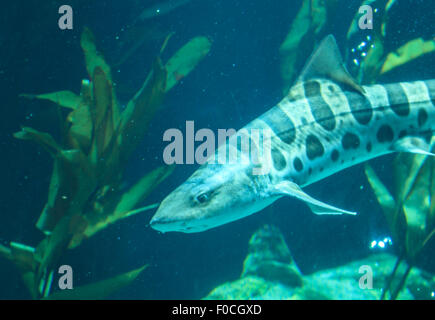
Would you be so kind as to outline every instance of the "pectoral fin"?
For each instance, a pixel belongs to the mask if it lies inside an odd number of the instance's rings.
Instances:
[[[296,184],[290,181],[283,181],[274,186],[274,192],[278,195],[284,195],[294,197],[305,202],[309,206],[313,213],[320,215],[323,214],[347,214],[356,215],[356,212],[352,212],[335,207],[322,202],[313,198],[307,194]]]
[[[394,143],[392,148],[394,151],[401,152],[406,152],[426,155],[433,156],[435,156],[435,154],[430,152],[431,151],[431,147],[430,146],[423,138],[417,137],[408,136],[398,140]]]

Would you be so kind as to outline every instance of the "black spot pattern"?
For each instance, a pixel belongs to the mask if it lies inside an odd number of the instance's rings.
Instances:
[[[350,133],[349,132],[345,134],[342,139],[342,143],[343,149],[347,150],[348,149],[354,149],[358,148],[360,144],[360,140],[359,138],[356,134]]]
[[[273,149],[271,155],[272,153],[272,158],[275,169],[279,171],[284,169],[286,166],[286,161],[284,157],[280,151],[276,149]]]
[[[308,81],[303,84],[305,95],[307,99],[311,112],[316,122],[322,126],[326,130],[330,131],[334,130],[336,125],[335,116],[327,102],[323,98],[321,94],[321,87],[319,81]]]
[[[315,136],[311,134],[307,136],[306,141],[306,152],[308,159],[312,160],[318,157],[321,157],[324,153],[324,148],[322,144],[319,139]]]
[[[300,158],[296,157],[293,162],[293,165],[296,171],[301,172],[303,169],[303,164]]]
[[[373,151],[372,150],[372,143],[370,142],[368,142],[366,146],[366,150],[369,152]]]
[[[367,97],[360,93],[356,92],[345,91],[344,93],[348,101],[349,106],[351,111],[351,113],[357,122],[362,125],[367,125],[372,118],[373,114],[373,109],[371,104]]]
[[[380,143],[387,142],[391,142],[394,138],[394,133],[392,129],[389,125],[382,125],[378,130],[377,135],[377,139]]]
[[[420,127],[424,125],[428,119],[428,114],[426,110],[422,108],[418,110],[418,126]]]
[[[405,91],[400,84],[387,84],[383,86],[386,90],[389,103],[390,107],[395,114],[402,117],[408,116],[410,112],[410,106],[408,98]]]
[[[334,149],[331,153],[331,160],[335,162],[337,161],[339,157],[339,153],[338,150]]]
[[[276,106],[262,115],[260,119],[267,123],[267,124],[280,139],[287,144],[291,144],[295,139],[296,132],[294,124],[292,120],[288,116],[280,107]]]

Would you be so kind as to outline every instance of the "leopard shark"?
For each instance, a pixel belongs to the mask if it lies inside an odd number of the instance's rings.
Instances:
[[[162,202],[149,223],[152,228],[163,233],[172,231],[190,233],[204,231],[245,217],[261,210],[282,197],[287,196],[302,200],[316,214],[356,214],[355,212],[342,209],[316,199],[304,192],[302,188],[351,166],[393,152],[407,152],[431,155],[430,143],[435,125],[435,79],[431,80],[368,85],[359,85],[345,67],[334,37],[330,35],[323,39],[304,67],[300,76],[284,98],[276,105],[238,131],[247,136],[252,129],[262,129],[271,131],[269,157],[263,157],[269,164],[271,169],[265,174],[253,174],[254,161],[242,161],[234,163],[216,163],[215,156],[203,164],[181,185],[169,194]],[[216,152],[228,147],[237,148],[234,144],[227,143],[218,147]],[[238,134],[228,138],[229,142]]]

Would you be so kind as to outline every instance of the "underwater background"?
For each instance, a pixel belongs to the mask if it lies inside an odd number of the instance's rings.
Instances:
[[[133,183],[138,177],[163,164],[162,153],[167,143],[162,140],[164,130],[177,128],[184,132],[186,120],[194,120],[196,129],[240,128],[276,104],[283,96],[279,49],[303,1],[283,1],[248,0],[230,1],[192,0],[166,14],[143,21],[136,20],[143,10],[160,2],[149,0],[53,1],[19,0],[3,2],[0,14],[0,91],[2,115],[0,119],[1,176],[0,183],[0,244],[7,246],[10,241],[36,246],[45,236],[35,226],[47,199],[53,161],[49,154],[34,144],[14,138],[21,126],[30,127],[52,134],[55,139],[60,135],[56,108],[47,101],[22,98],[20,94],[34,94],[67,90],[79,92],[81,81],[88,77],[79,38],[87,26],[95,36],[97,47],[111,67],[118,98],[122,107],[140,89],[167,35],[174,31],[162,55],[165,61],[190,39],[197,36],[206,36],[211,42],[211,50],[189,75],[184,78],[166,95],[162,109],[156,113],[143,140],[135,149],[126,165],[125,184]],[[339,207],[359,212],[358,216],[315,216],[303,202],[283,198],[255,215],[200,233],[159,233],[147,226],[155,210],[144,212],[116,222],[62,255],[58,264],[68,264],[74,269],[74,285],[78,286],[96,282],[147,264],[148,268],[129,285],[108,297],[116,299],[202,299],[217,285],[239,278],[251,235],[265,224],[278,225],[300,271],[309,274],[322,269],[335,267],[380,251],[395,253],[395,244],[371,248],[372,241],[392,237],[387,223],[364,173],[364,164],[359,164],[307,187],[309,194]],[[434,39],[435,3],[430,0],[397,0],[391,8],[386,48],[396,48],[415,38]],[[323,35],[333,33],[348,65],[359,58],[343,50],[355,48],[370,34],[370,30],[359,31],[349,44],[346,33],[362,1],[340,0],[328,19]],[[380,83],[434,79],[435,54],[431,52],[378,78]],[[0,299],[31,299],[15,266],[5,259],[0,259]],[[198,165],[179,165],[150,195],[142,205],[159,202],[194,172]],[[386,186],[393,187],[391,164],[396,155],[392,154],[369,161]],[[68,3],[74,10],[74,30],[60,30],[58,26],[58,7]],[[419,268],[435,274],[434,241],[428,243],[417,262]],[[298,54],[307,59],[312,51],[301,48]],[[374,1],[372,7],[385,6],[385,1]],[[136,43],[142,44],[132,50]]]

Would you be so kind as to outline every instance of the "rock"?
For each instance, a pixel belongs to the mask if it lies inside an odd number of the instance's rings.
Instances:
[[[249,256],[252,260],[251,262],[255,262],[254,260],[261,261],[269,260],[286,263],[292,263],[293,261],[290,251],[280,230],[276,227],[272,225],[265,225],[254,233],[249,241],[248,258]],[[245,265],[244,268],[249,267]]]
[[[233,282],[228,282],[214,289],[204,298],[222,300],[237,299],[280,299],[325,300],[329,299],[340,300],[367,300],[380,299],[382,290],[398,258],[390,254],[375,254],[360,260],[354,261],[342,266],[318,271],[309,275],[302,275],[293,261],[289,250],[278,228],[271,226],[264,226],[252,236],[249,245],[249,253],[244,262],[241,278]],[[434,299],[435,285],[435,276],[414,267],[409,274],[405,286],[397,298],[402,300],[423,299]],[[402,275],[407,267],[403,263],[398,269],[398,275]],[[372,282],[366,280],[370,272],[373,276]],[[364,285],[372,284],[371,288]]]
[[[232,282],[229,282],[219,286],[210,292],[204,299],[209,300],[251,300],[260,299],[264,300],[273,299],[277,299],[276,296],[280,299],[291,299],[293,295],[293,291],[286,287],[274,282],[268,281],[258,277],[252,276],[248,276]]]
[[[397,258],[393,255],[385,253],[370,255],[364,259],[351,262],[346,265],[319,271],[310,275],[304,276],[304,284],[319,291],[329,295],[332,299],[379,299],[383,288],[395,265]],[[423,299],[434,299],[430,296],[435,290],[435,277],[426,272],[414,267],[408,276],[405,286],[398,296],[398,300]],[[373,273],[373,289],[361,289],[359,285],[359,281],[366,271],[359,269],[366,266],[369,267]],[[399,267],[397,273],[398,277],[393,282],[393,287],[397,286],[400,276],[405,273],[406,264],[402,263]]]
[[[277,281],[282,284],[293,287],[302,285],[302,279],[301,274],[297,267],[294,263],[291,254],[279,229],[270,225],[265,225],[252,236],[249,243],[248,255],[245,260],[243,270],[241,277],[252,276],[259,277],[269,281]]]

